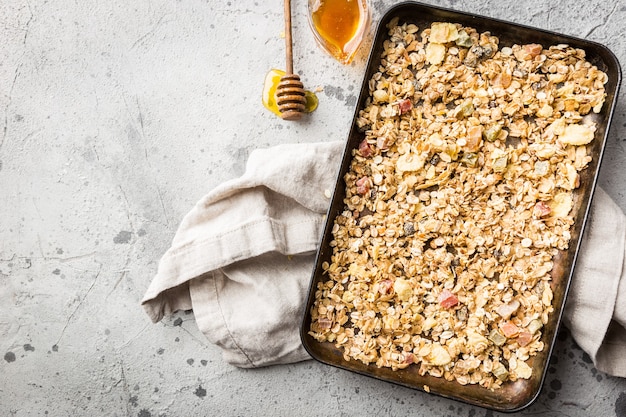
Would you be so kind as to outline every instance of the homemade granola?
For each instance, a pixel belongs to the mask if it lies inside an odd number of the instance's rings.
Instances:
[[[607,75],[585,60],[585,52],[562,44],[544,48],[537,44],[499,47],[499,38],[456,24],[439,22],[420,32],[416,25],[391,21],[378,72],[369,80],[369,97],[356,122],[366,136],[354,153],[346,178],[345,210],[334,220],[331,262],[322,264],[328,279],[316,287],[310,334],[319,342],[332,342],[343,351],[344,358],[399,370],[414,365],[421,376],[427,374],[464,384],[477,384],[494,390],[504,382],[532,377],[532,357],[545,347],[540,335],[553,309],[551,279],[554,256],[568,247],[580,172],[591,160],[586,147],[594,138],[595,125],[590,114],[601,112]]]

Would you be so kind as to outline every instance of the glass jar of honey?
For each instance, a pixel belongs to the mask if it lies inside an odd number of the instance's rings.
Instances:
[[[343,64],[349,64],[353,59],[368,30],[371,20],[371,12],[366,0],[308,0],[309,22],[317,43],[333,57]]]

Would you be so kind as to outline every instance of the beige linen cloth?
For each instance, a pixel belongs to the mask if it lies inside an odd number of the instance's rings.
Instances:
[[[251,153],[244,176],[224,183],[207,194],[183,219],[170,248],[161,259],[158,270],[141,303],[154,323],[177,310],[193,310],[198,327],[208,340],[222,349],[224,360],[236,366],[248,368],[301,361],[309,358],[300,341],[299,328],[316,252],[325,216],[344,146],[342,142],[283,145]],[[565,322],[577,342],[590,356],[598,369],[612,375],[626,377],[626,283],[624,268],[626,227],[625,215],[603,190],[597,188],[578,260],[565,312]]]

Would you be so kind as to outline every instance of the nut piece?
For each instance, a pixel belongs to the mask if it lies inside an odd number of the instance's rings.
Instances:
[[[562,143],[574,145],[585,145],[589,143],[593,140],[594,136],[594,129],[585,125],[571,124],[566,126],[563,134],[559,138]]]
[[[394,290],[400,300],[404,301],[408,301],[412,295],[412,288],[409,282],[403,279],[397,278],[393,285]]]
[[[431,25],[430,41],[433,42],[442,44],[445,43],[452,42],[458,39],[459,37],[457,26],[451,23],[436,22]]]
[[[437,43],[429,43],[426,47],[425,53],[427,62],[432,65],[437,65],[442,63],[445,57],[446,49],[444,45]]]

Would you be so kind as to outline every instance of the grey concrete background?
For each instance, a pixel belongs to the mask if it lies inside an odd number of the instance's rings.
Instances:
[[[366,54],[363,50],[352,66],[343,67],[316,47],[306,21],[306,1],[294,0],[295,67],[309,89],[321,87],[319,110],[300,123],[283,122],[265,110],[259,101],[264,77],[269,68],[283,68],[282,4],[279,0],[239,1],[182,0],[88,1],[4,0],[0,4],[0,357],[0,416],[78,415],[147,416],[317,416],[336,415],[493,416],[497,413],[388,384],[311,362],[253,370],[239,370],[222,362],[219,351],[198,332],[192,314],[179,313],[154,326],[138,305],[181,219],[199,198],[223,181],[242,174],[247,156],[255,148],[287,143],[345,139],[362,79]],[[602,42],[626,64],[626,3],[622,1],[444,0],[430,3],[509,20]],[[565,330],[561,331],[542,395],[523,415],[570,416],[626,416],[626,381],[598,372]],[[625,210],[626,114],[623,85],[599,182]],[[371,1],[375,20],[393,1]]]

